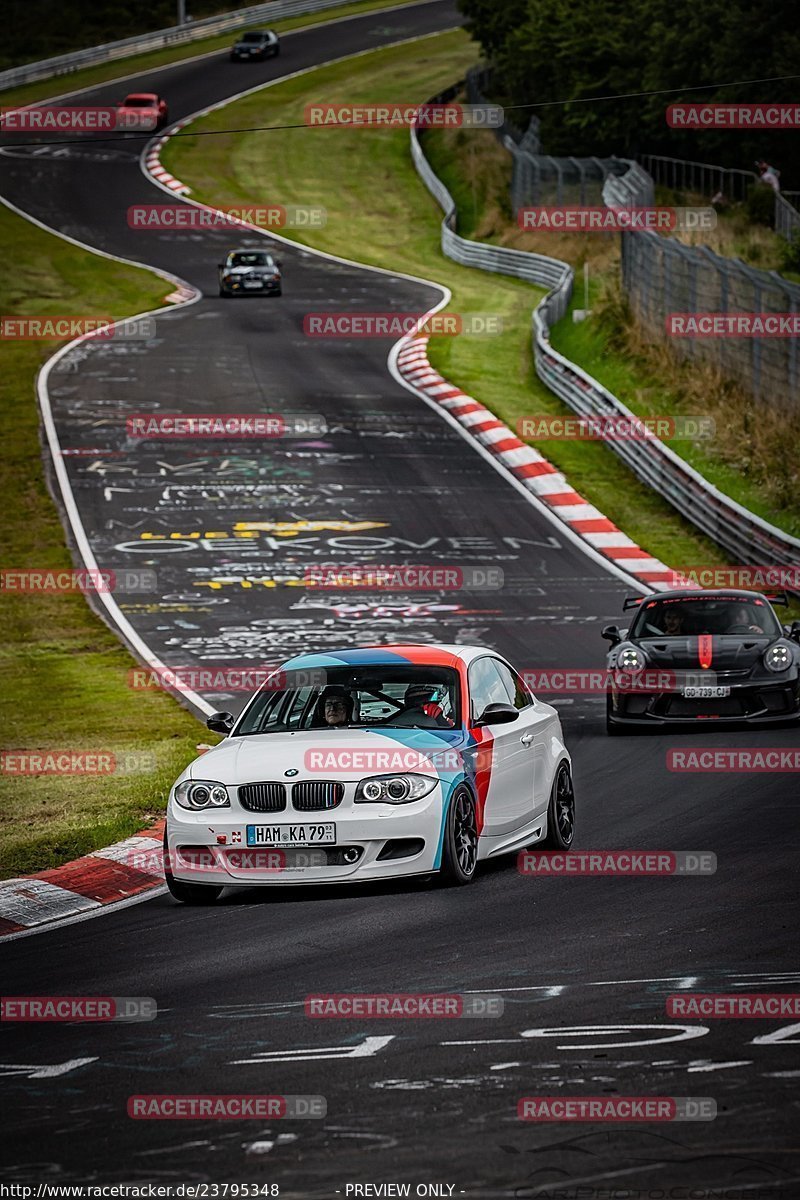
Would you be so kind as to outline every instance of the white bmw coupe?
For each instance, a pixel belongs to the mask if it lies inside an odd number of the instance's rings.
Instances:
[[[166,882],[173,897],[187,904],[215,902],[225,886],[352,882],[438,873],[447,884],[471,883],[480,860],[535,845],[564,850],[573,843],[575,814],[572,769],[556,709],[536,699],[513,668],[490,648],[448,645],[396,645],[294,657],[270,677],[237,718],[219,712],[208,718],[209,728],[227,734],[221,743],[188,766],[170,791],[164,844]]]

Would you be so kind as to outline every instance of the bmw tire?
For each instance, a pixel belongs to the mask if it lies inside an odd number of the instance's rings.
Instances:
[[[444,886],[462,886],[473,882],[477,867],[478,841],[476,808],[474,798],[467,787],[461,785],[453,795],[448,810],[445,825],[439,882]]]
[[[574,840],[575,820],[575,803],[574,788],[570,768],[567,762],[562,762],[556,772],[551,791],[547,814],[547,834],[544,840],[537,844],[537,848],[565,851],[570,848]]]

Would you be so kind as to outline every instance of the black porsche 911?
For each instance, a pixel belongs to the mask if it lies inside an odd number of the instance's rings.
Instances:
[[[626,599],[623,610],[636,609],[630,628],[622,631],[615,625],[607,625],[601,635],[611,643],[608,655],[607,732],[612,735],[661,725],[686,724],[697,720],[754,724],[800,720],[800,620],[788,627],[781,624],[767,596],[752,591],[732,589],[713,591],[684,589]]]

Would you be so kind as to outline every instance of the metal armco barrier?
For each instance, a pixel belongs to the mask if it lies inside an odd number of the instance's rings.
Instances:
[[[318,12],[341,4],[343,0],[271,0],[271,2],[225,13],[169,28],[135,36],[33,63],[23,65],[0,72],[0,90],[39,80],[66,75],[82,68],[152,50],[184,44],[260,22],[269,22],[282,17]]]
[[[411,155],[418,174],[445,213],[441,228],[441,252],[461,265],[521,278],[551,290],[532,313],[532,338],[536,370],[541,380],[575,412],[586,417],[610,416],[632,418],[635,414],[597,381],[550,346],[549,328],[566,313],[571,299],[574,275],[570,265],[554,258],[467,240],[455,232],[457,212],[454,200],[425,157],[416,129],[410,130]],[[739,562],[755,565],[800,565],[800,540],[767,523],[722,493],[657,438],[639,441],[611,440],[607,444],[639,478]],[[431,99],[430,103],[448,102],[460,90],[456,86]]]

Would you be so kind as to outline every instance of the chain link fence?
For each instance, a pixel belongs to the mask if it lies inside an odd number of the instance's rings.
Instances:
[[[602,205],[602,187],[609,175],[622,176],[632,167],[631,161],[615,158],[552,156],[542,152],[539,118],[533,115],[523,131],[508,117],[499,132],[504,146],[513,156],[511,200],[514,213],[524,206]],[[471,103],[487,103],[484,89],[490,86],[491,73],[486,67],[473,69],[467,73],[466,82],[467,97]]]
[[[668,317],[677,313],[797,314],[800,309],[800,288],[773,271],[759,271],[736,259],[723,258],[706,247],[689,247],[677,240],[646,231],[621,233],[621,283],[636,319],[652,336],[666,340]],[[649,207],[655,203],[655,184],[711,196],[721,191],[731,199],[744,199],[758,178],[755,173],[654,155],[643,155],[641,163],[617,158],[554,157],[542,154],[540,121],[534,116],[524,134],[507,122],[499,134],[513,158],[511,200],[514,212],[525,206],[605,204],[609,207]],[[673,348],[682,358],[713,364],[727,376],[744,383],[756,398],[782,408],[800,404],[797,337],[671,337]],[[800,216],[786,196],[776,194],[776,228],[800,231]],[[467,92],[471,102],[486,102],[485,91],[491,84],[490,70],[482,67],[467,74]],[[547,312],[548,323],[562,314]]]
[[[693,193],[712,198],[719,195],[730,201],[745,201],[753,187],[760,181],[755,172],[657,155],[641,155],[641,162],[656,184],[675,190]],[[791,242],[800,237],[800,212],[797,207],[800,192],[782,192],[775,195],[774,208],[774,227],[776,232]]]

